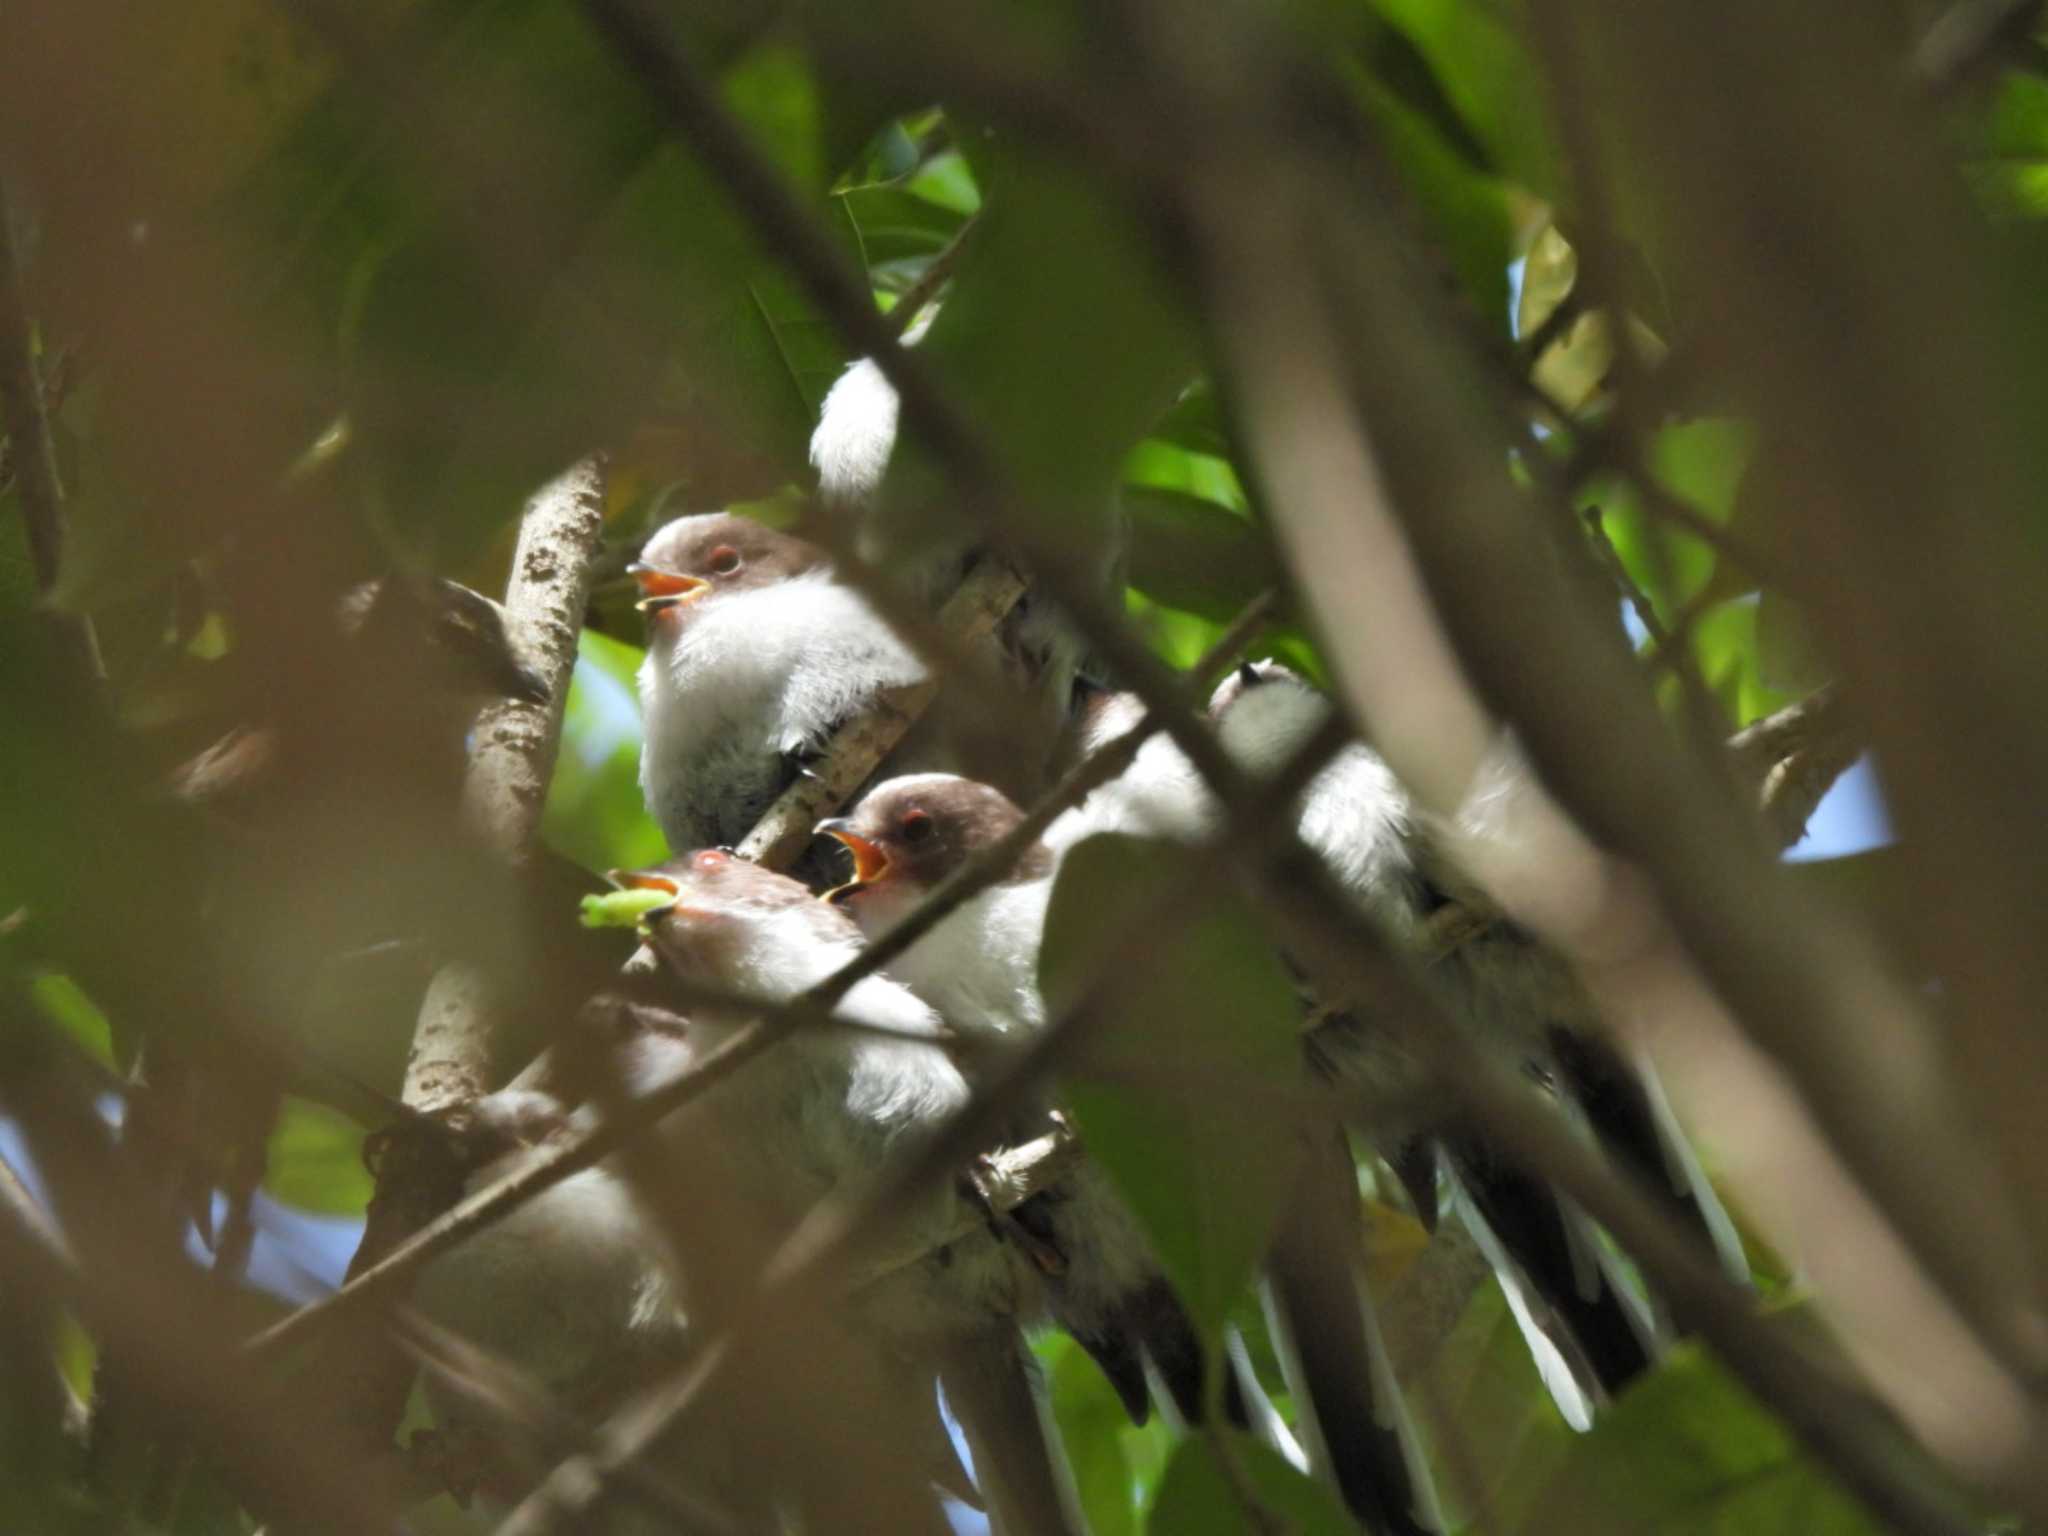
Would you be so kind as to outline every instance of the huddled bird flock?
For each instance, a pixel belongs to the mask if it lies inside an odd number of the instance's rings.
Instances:
[[[716,1057],[751,1022],[741,998],[787,1004],[852,960],[1025,818],[1006,790],[964,776],[940,706],[880,766],[862,795],[816,829],[851,856],[825,890],[748,862],[730,851],[842,724],[927,668],[816,545],[741,516],[702,512],[657,531],[633,567],[647,619],[641,788],[676,857],[614,880],[660,897],[642,922],[658,970],[628,997],[594,1003],[610,1073],[505,1089],[474,1107],[476,1189],[592,1124],[612,1104]],[[1163,730],[1145,739],[1125,769],[1064,811],[990,884],[837,1001],[839,1027],[798,1030],[661,1121],[654,1148],[681,1187],[679,1225],[642,1208],[619,1157],[569,1178],[434,1263],[420,1282],[421,1307],[501,1353],[571,1408],[600,1416],[680,1366],[696,1325],[742,1304],[741,1288],[822,1200],[853,1198],[965,1108],[980,1082],[1050,1026],[1039,966],[1051,894],[1068,853],[1103,833],[1198,845],[1220,832],[1225,812],[1197,770]],[[937,1383],[971,1453],[974,1492],[999,1536],[1081,1531],[1082,1518],[1023,1338],[1046,1322],[1064,1329],[1097,1360],[1135,1422],[1160,1408],[1186,1424],[1218,1411],[1243,1428],[1278,1423],[1242,1353],[1207,1351],[1130,1206],[1086,1151],[1046,1188],[1000,1215],[967,1173],[899,1215],[906,1245],[923,1256],[853,1288],[836,1317],[840,1370],[857,1433],[904,1436],[934,1486],[965,1492],[937,1406]],[[1482,1128],[1431,1118],[1432,1096],[1413,1093],[1414,1113],[1360,1127],[1426,1226],[1456,1214],[1494,1264],[1559,1406],[1576,1425],[1648,1368],[1675,1328],[1571,1201],[1489,1147]],[[1330,1480],[1364,1530],[1405,1535],[1439,1529],[1441,1517],[1361,1279],[1363,1224],[1355,1164],[1335,1107],[1323,1120],[1297,1202],[1324,1219],[1281,1225],[1262,1288],[1298,1420],[1284,1447]],[[1586,1135],[1667,1195],[1674,1209],[1737,1270],[1741,1249],[1646,1071],[1599,1032],[1565,965],[1510,924],[1497,921],[1427,969],[1433,991]],[[1330,757],[1289,814],[1359,911],[1395,937],[1416,935],[1440,906],[1479,899],[1383,760],[1357,741]],[[1249,775],[1271,775],[1324,726],[1334,706],[1295,672],[1263,661],[1242,665],[1214,691],[1205,725]],[[1334,1009],[1307,997],[1282,1026],[1301,1041],[1304,1090],[1396,1103],[1420,1073],[1363,1001]],[[701,1422],[664,1463],[753,1528],[805,1508],[804,1467],[780,1464],[760,1487],[760,1429]],[[893,443],[895,399],[867,364],[856,364],[830,399],[814,448],[827,502],[844,511],[872,500]],[[1004,632],[1054,714],[1068,709],[1077,650],[1041,611]],[[1085,756],[1143,717],[1135,698],[1096,694],[1067,731]],[[1065,1127],[1054,1084],[1014,1107],[1013,1142]],[[480,1479],[492,1497],[513,1500],[546,1469],[498,1455]],[[661,1002],[664,975],[721,998],[715,1007]],[[434,1402],[445,1430],[471,1429],[461,1400]],[[1146,1021],[1169,1051],[1173,1019]]]

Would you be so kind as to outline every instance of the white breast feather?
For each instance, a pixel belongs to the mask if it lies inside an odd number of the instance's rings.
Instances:
[[[836,726],[866,705],[883,688],[917,681],[925,675],[922,665],[859,595],[820,570],[756,590],[710,601],[679,637],[657,632],[639,675],[645,729],[640,782],[651,809],[677,850],[737,837],[781,780],[783,754],[818,747]]]

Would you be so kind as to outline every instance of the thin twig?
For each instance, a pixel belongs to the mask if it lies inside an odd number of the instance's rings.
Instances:
[[[888,314],[896,324],[899,337],[915,323],[919,311],[934,298],[954,270],[971,233],[978,225],[981,215],[978,210],[965,220],[945,247],[932,257],[916,281],[899,298]]]
[[[1670,654],[1673,638],[1661,621],[1653,603],[1628,571],[1605,529],[1603,516],[1599,507],[1589,507],[1581,514],[1595,560],[1614,582],[1621,595],[1631,606],[1650,640],[1661,654]]]

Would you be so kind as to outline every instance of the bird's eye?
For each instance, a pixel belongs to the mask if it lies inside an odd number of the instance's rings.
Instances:
[[[714,871],[724,868],[730,861],[731,855],[719,850],[707,850],[697,854],[692,861],[697,870]]]
[[[712,573],[720,575],[729,575],[739,570],[743,562],[740,553],[730,545],[721,545],[711,551],[708,558],[708,568]]]
[[[903,816],[901,823],[901,832],[906,842],[917,843],[928,840],[935,833],[935,825],[929,813],[921,809],[912,809]]]

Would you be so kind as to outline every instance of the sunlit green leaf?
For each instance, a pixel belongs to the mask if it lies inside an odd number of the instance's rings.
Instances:
[[[1577,277],[1577,254],[1553,224],[1547,224],[1527,252],[1516,318],[1516,335],[1524,339],[1539,330],[1571,293]]]
[[[1040,1355],[1051,1355],[1047,1370],[1052,1408],[1089,1528],[1099,1536],[1133,1536],[1137,1529],[1137,1480],[1124,1444],[1124,1432],[1131,1427],[1121,1399],[1085,1350],[1063,1335],[1044,1341]]]
[[[1129,584],[1162,604],[1226,623],[1256,595],[1280,583],[1281,573],[1267,536],[1246,518],[1210,500],[1166,490],[1126,485],[1121,496],[1129,523]]]
[[[1648,1529],[1674,1536],[1706,1536],[1740,1532],[1745,1536],[1872,1536],[1880,1529],[1852,1500],[1813,1465],[1783,1425],[1766,1413],[1707,1356],[1688,1347],[1632,1387],[1586,1435],[1576,1438],[1525,1517],[1510,1529],[1531,1535],[1562,1530]]]
[[[1442,244],[1466,291],[1490,327],[1507,329],[1507,267],[1514,253],[1516,221],[1513,200],[1505,184],[1481,172],[1447,144],[1428,120],[1378,83],[1369,79],[1361,83],[1361,101],[1388,155],[1429,220],[1433,238]]]
[[[360,1215],[367,1207],[373,1184],[362,1158],[363,1128],[334,1110],[307,1100],[287,1098],[283,1103],[267,1149],[265,1189],[282,1204],[320,1214]]]
[[[1291,1467],[1266,1445],[1231,1431],[1225,1443],[1236,1468],[1227,1472],[1211,1442],[1190,1438],[1177,1449],[1148,1516],[1146,1529],[1158,1536],[1252,1536],[1278,1525],[1296,1536],[1353,1536],[1358,1529],[1327,1489]]]
[[[30,995],[40,1011],[60,1026],[69,1037],[93,1059],[108,1067],[115,1065],[111,1029],[107,1018],[71,977],[55,972],[43,972],[30,983]]]
[[[1555,191],[1555,152],[1550,140],[1550,122],[1533,68],[1506,8],[1470,0],[1372,0],[1379,12],[1403,31],[1434,67],[1438,82],[1499,169],[1541,195]]]

